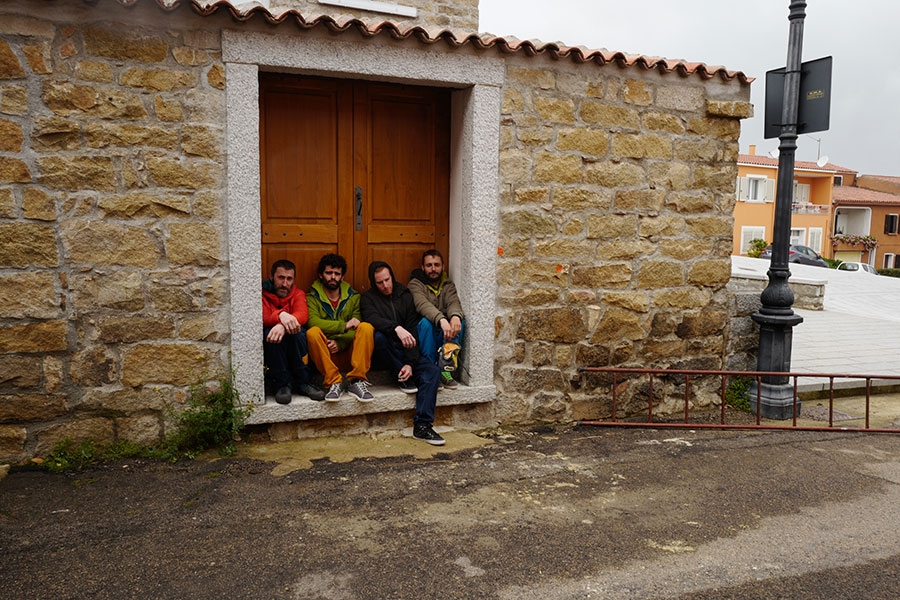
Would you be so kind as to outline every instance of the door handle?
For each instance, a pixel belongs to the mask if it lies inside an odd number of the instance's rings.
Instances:
[[[362,231],[362,190],[360,186],[357,186],[355,190],[355,231]]]

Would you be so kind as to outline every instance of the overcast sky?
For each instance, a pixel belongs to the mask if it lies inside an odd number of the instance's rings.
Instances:
[[[639,0],[635,2],[595,0],[480,0],[480,31],[523,39],[539,39],[544,42],[561,41],[567,45],[689,60],[741,71],[756,79],[750,87],[755,117],[742,121],[741,152],[746,153],[750,144],[756,144],[758,155],[778,148],[778,138],[763,140],[765,72],[785,66],[787,55],[789,0]],[[835,164],[867,174],[900,175],[900,0],[808,0],[804,25],[803,62],[833,55],[831,119],[829,131],[800,135],[796,159],[815,161],[819,152]]]

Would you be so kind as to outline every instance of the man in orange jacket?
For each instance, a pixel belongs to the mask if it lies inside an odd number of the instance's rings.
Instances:
[[[264,357],[267,382],[275,392],[275,400],[282,405],[292,401],[292,386],[296,385],[297,392],[314,400],[323,400],[325,395],[323,390],[311,384],[309,369],[304,361],[307,354],[307,341],[304,327],[308,318],[308,310],[305,292],[293,286],[297,267],[289,260],[277,260],[271,268],[271,277],[262,283],[262,294],[264,337]]]

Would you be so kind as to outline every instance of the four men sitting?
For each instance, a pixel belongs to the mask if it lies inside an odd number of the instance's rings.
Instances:
[[[423,255],[422,268],[413,271],[409,288],[396,281],[391,266],[381,260],[369,264],[370,290],[361,295],[342,279],[347,271],[347,260],[336,254],[327,254],[319,261],[316,279],[306,294],[293,286],[296,267],[288,260],[276,261],[272,267],[272,278],[263,282],[263,304],[266,380],[278,403],[289,404],[292,398],[292,389],[314,400],[338,401],[345,390],[362,403],[375,399],[369,389],[368,372],[372,365],[374,350],[378,368],[388,368],[402,391],[416,396],[413,436],[436,446],[446,442],[432,427],[438,388],[457,389],[453,375],[464,327],[464,318],[455,287],[443,271],[443,258],[438,250],[429,250]],[[307,364],[307,357],[323,377],[325,392],[312,384]],[[342,371],[348,372],[344,381]]]

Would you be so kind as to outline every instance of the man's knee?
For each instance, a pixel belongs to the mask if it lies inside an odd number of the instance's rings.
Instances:
[[[354,337],[360,336],[371,339],[374,338],[374,328],[370,323],[366,322],[360,322],[356,329],[356,333]]]

